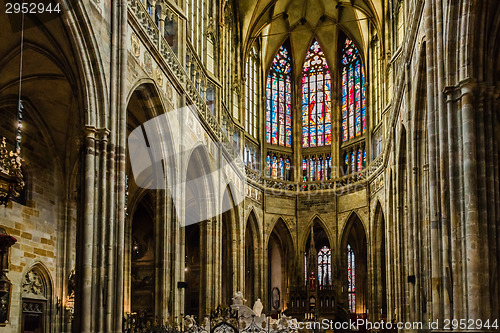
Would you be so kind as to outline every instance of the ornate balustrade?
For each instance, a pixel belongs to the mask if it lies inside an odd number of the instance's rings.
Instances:
[[[129,9],[135,16],[146,33],[151,39],[154,44],[158,46],[160,35],[159,30],[150,14],[148,12],[143,3],[139,0],[129,0]]]
[[[248,167],[245,167],[247,181],[263,190],[271,191],[275,190],[279,190],[286,195],[294,195],[300,192],[308,192],[315,191],[332,190],[340,192],[348,190],[350,186],[364,186],[381,172],[384,164],[384,154],[382,154],[371,162],[369,166],[362,171],[333,179],[323,181],[301,182],[296,182],[264,177],[264,176]]]
[[[277,319],[273,319],[265,314],[257,314],[247,307],[243,305],[234,305],[230,307],[219,307],[211,312],[210,316],[205,317],[202,322],[198,322],[193,316],[184,316],[181,320],[171,319],[165,322],[158,319],[153,320],[139,313],[127,314],[124,319],[124,333],[226,333],[297,333],[297,330],[292,328],[291,321],[292,317],[281,316]]]

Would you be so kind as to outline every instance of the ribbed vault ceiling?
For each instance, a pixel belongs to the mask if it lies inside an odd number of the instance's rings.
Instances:
[[[247,52],[257,37],[262,36],[263,55],[267,66],[281,44],[288,38],[292,47],[294,60],[297,64],[302,62],[313,38],[317,38],[325,51],[328,62],[335,61],[332,57],[337,48],[337,25],[357,42],[358,47],[362,51],[369,41],[368,30],[370,24],[379,31],[379,23],[383,10],[382,0],[250,0],[246,1],[238,1],[238,8],[242,26],[242,32]]]

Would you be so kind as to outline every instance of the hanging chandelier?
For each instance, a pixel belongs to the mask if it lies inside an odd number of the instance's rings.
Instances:
[[[24,188],[24,182],[21,168],[22,164],[22,159],[20,156],[21,132],[22,126],[22,115],[23,107],[21,97],[22,77],[23,55],[24,29],[24,14],[22,14],[21,33],[20,56],[19,79],[18,107],[17,112],[16,148],[15,151],[8,151],[5,137],[3,137],[0,146],[0,205],[5,205],[20,195],[20,191]]]
[[[22,159],[16,149],[16,152],[10,151],[6,148],[5,138],[2,138],[2,141],[0,145],[0,205],[7,205],[7,203],[20,195],[20,191],[24,188],[24,183],[21,168]]]

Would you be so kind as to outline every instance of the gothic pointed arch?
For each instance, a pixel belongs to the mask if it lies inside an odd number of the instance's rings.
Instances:
[[[333,244],[333,235],[331,234],[331,230],[327,227],[327,223],[319,214],[315,214],[309,221],[304,229],[306,231],[299,240],[299,246],[298,244],[299,249],[306,251],[308,247],[307,245],[309,244],[311,227],[319,228],[326,233],[325,234],[326,239],[329,244]]]
[[[387,261],[386,250],[387,246],[386,237],[386,224],[382,205],[378,199],[377,201],[374,216],[374,227],[372,241],[371,261],[372,271],[372,280],[371,311],[374,311],[380,315],[380,319],[387,319]]]
[[[314,39],[306,55],[302,71],[302,148],[319,147],[331,145],[331,77],[329,67],[322,49],[318,41]]]
[[[348,312],[358,315],[367,313],[368,306],[367,301],[368,272],[367,267],[367,235],[360,217],[353,211],[348,219],[342,234],[341,243],[341,271],[344,288],[342,303]]]
[[[286,147],[291,147],[292,143],[292,65],[291,52],[287,43],[283,43],[277,52],[273,60],[267,76],[266,87],[266,141],[268,144]]]
[[[191,151],[187,161],[185,188],[186,205],[185,218],[185,224],[190,225],[211,218],[215,212],[214,205],[215,205],[214,198],[215,189],[214,184],[212,168],[210,164],[210,158],[207,149],[204,145],[199,144]]]
[[[134,206],[134,210],[130,212],[130,230],[127,230],[126,234],[130,234],[129,238],[128,247],[130,262],[130,311],[140,314],[140,317],[151,321],[157,314],[158,298],[159,293],[156,289],[157,269],[157,253],[156,249],[157,237],[157,225],[154,218],[155,214],[155,200],[149,191],[142,194],[139,202]]]
[[[28,332],[32,331],[47,332],[51,330],[52,323],[51,316],[51,311],[53,300],[53,290],[52,279],[49,271],[44,264],[40,262],[36,262],[29,268],[23,276],[21,284],[21,298],[22,314],[20,326],[22,332]]]
[[[244,238],[245,250],[244,258],[245,276],[245,298],[249,304],[254,304],[258,296],[258,292],[260,285],[259,263],[261,258],[260,243],[260,236],[259,227],[256,215],[253,209],[252,209],[246,222]]]
[[[129,178],[134,177],[133,181],[141,188],[158,189],[165,189],[171,183],[175,173],[177,156],[174,152],[173,139],[171,128],[171,119],[175,119],[175,113],[168,113],[168,108],[162,93],[155,82],[149,79],[143,79],[134,83],[127,96],[127,115],[126,119],[127,125],[127,167],[131,169],[128,173]]]
[[[234,293],[233,287],[235,284],[236,274],[235,263],[236,259],[234,255],[237,251],[234,245],[237,235],[236,230],[240,229],[237,223],[238,217],[237,212],[237,208],[234,203],[232,192],[229,185],[225,189],[222,200],[223,204],[221,235],[221,303],[228,306],[232,303],[233,291]]]
[[[184,314],[199,316],[205,315],[207,303],[211,301],[207,294],[209,279],[213,279],[214,272],[209,275],[206,254],[209,249],[205,240],[211,235],[210,231],[207,227],[213,219],[212,215],[214,211],[213,202],[213,195],[214,191],[211,168],[208,154],[204,146],[200,145],[191,151],[188,161],[185,179],[184,207],[184,218],[181,226],[184,232],[184,256],[185,254],[184,280],[188,286],[184,289]]]
[[[367,166],[366,136],[367,124],[366,99],[365,82],[365,71],[361,56],[357,46],[353,40],[342,33],[339,39],[339,49],[341,50],[340,61],[340,87],[341,85],[340,100],[341,109],[340,111],[341,129],[340,133],[341,151],[341,155],[344,174],[360,172]]]
[[[332,285],[333,281],[333,247],[325,225],[317,215],[312,221],[308,229],[310,231],[305,235],[307,236],[303,252],[304,262],[304,278],[309,289],[314,283],[314,287],[321,289]]]
[[[277,313],[283,310],[288,300],[288,288],[291,284],[291,281],[294,268],[294,250],[293,239],[289,230],[284,220],[280,217],[276,222],[273,229],[270,234],[267,242],[268,264],[268,303],[272,313]]]

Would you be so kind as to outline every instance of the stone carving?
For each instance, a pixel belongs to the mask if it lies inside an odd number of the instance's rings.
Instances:
[[[32,269],[24,276],[22,284],[22,289],[24,294],[27,294],[39,296],[45,296],[45,289],[43,281],[43,279],[38,272]]]
[[[152,75],[153,71],[152,64],[152,59],[150,54],[146,52],[144,55],[144,67],[147,73],[151,75]]]
[[[162,70],[158,67],[156,70],[156,81],[159,87],[162,87],[163,85],[163,74]]]
[[[135,57],[139,57],[140,55],[140,46],[138,38],[136,34],[132,32],[131,37],[131,45],[132,53]]]

